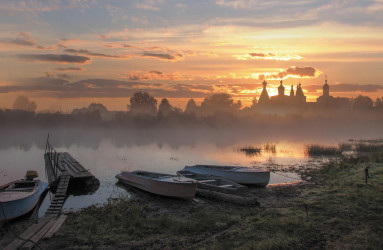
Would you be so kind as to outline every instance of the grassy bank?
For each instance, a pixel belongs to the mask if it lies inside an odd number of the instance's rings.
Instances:
[[[145,249],[149,248],[200,249],[230,249],[234,248],[245,249],[342,249],[383,249],[383,154],[382,147],[376,147],[373,151],[365,150],[360,156],[339,159],[307,173],[312,178],[305,184],[269,187],[265,189],[253,189],[252,194],[258,197],[261,206],[247,207],[234,205],[226,203],[200,199],[194,202],[186,202],[162,198],[145,194],[135,199],[128,200],[122,197],[113,201],[101,208],[89,207],[80,212],[71,214],[55,238],[41,243],[43,247],[88,249],[99,248],[126,248]],[[370,179],[365,183],[365,167],[369,167]]]

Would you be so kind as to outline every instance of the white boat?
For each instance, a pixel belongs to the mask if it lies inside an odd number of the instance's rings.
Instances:
[[[185,177],[193,179],[197,181],[197,192],[199,190],[198,189],[202,189],[223,193],[235,195],[243,195],[248,192],[248,187],[242,185],[222,178],[221,177],[204,174],[195,173],[190,171],[181,170],[176,173]]]
[[[266,170],[260,169],[254,169],[242,166],[231,166],[209,165],[196,165],[192,166],[186,166],[183,170],[201,174],[205,174],[217,176],[227,180],[233,181],[240,184],[261,186],[263,187],[267,186],[270,180],[270,172]]]
[[[28,171],[25,179],[23,179],[9,183],[0,187],[0,221],[10,220],[21,216],[26,214],[32,210],[38,203],[41,195],[48,187],[48,183],[43,182],[39,180],[34,180],[34,177],[37,177],[37,172],[33,171]]]
[[[166,174],[146,171],[138,170],[133,172],[125,171],[115,176],[121,182],[143,190],[154,194],[176,198],[191,200],[195,197],[197,182],[187,177]]]

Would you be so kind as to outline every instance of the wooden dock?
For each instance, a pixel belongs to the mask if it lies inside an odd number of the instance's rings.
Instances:
[[[89,178],[93,178],[95,177],[67,152],[46,152],[44,156],[46,169],[49,183],[53,186],[57,186],[61,177],[66,175],[70,176],[70,180],[75,181]]]
[[[32,249],[39,241],[40,239],[45,238],[49,238],[53,236],[53,234],[57,232],[68,216],[63,214],[59,217],[52,215],[46,215],[42,218],[35,224],[33,224],[22,233],[3,249],[5,250],[28,249]]]
[[[46,213],[43,217],[39,219],[38,223],[32,225],[19,235],[8,245],[4,249],[8,250],[19,249],[31,249],[43,238],[48,238],[53,236],[55,232],[57,232],[68,216],[60,213],[66,200],[68,190],[70,183],[75,182],[76,184],[87,185],[96,179],[98,181],[95,177],[67,152],[56,152],[56,151],[49,142],[49,135],[48,137],[44,156],[45,160],[45,168],[50,186],[56,188],[56,192]]]

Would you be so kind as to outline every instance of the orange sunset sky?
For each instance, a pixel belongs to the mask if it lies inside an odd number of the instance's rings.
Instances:
[[[259,97],[264,79],[269,83],[268,90],[270,95],[276,95],[280,79],[283,79],[287,95],[291,86],[301,83],[308,101],[315,101],[322,92],[322,86],[327,75],[331,95],[345,97],[370,96],[373,100],[383,96],[383,0],[368,1],[340,0],[331,1],[325,0],[290,1],[274,0],[196,0],[190,1],[152,0],[136,1],[108,0],[14,0],[0,2],[0,109],[11,108],[16,97],[23,95],[36,102],[38,111],[70,110],[87,106],[92,102],[102,103],[110,110],[124,110],[134,92],[146,91],[157,98],[168,98],[171,104],[183,109],[188,99],[193,98],[199,103],[208,95],[225,92],[242,101],[243,106],[249,106],[254,97]]]

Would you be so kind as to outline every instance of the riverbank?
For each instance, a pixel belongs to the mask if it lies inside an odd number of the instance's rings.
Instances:
[[[262,189],[251,188],[251,194],[258,198],[259,206],[243,206],[222,202],[209,200],[198,197],[192,202],[173,200],[151,195],[137,190],[132,190],[134,198],[130,199],[123,197],[111,201],[101,208],[90,207],[78,212],[69,214],[67,221],[55,237],[40,243],[41,248],[58,248],[91,249],[95,248],[118,249],[162,249],[166,248],[183,249],[229,249],[234,248],[253,249],[320,249],[324,248],[337,249],[381,249],[383,245],[383,198],[381,194],[383,189],[383,152],[371,152],[357,157],[337,159],[317,169],[308,170],[305,175],[309,180],[287,185],[275,185]],[[365,167],[369,167],[370,178],[365,182]]]
[[[78,212],[71,213],[59,232],[51,239],[41,241],[36,248],[49,249],[230,249],[326,249],[383,249],[383,198],[382,194],[383,184],[383,149],[379,147],[372,151],[348,158],[338,158],[316,169],[300,170],[304,181],[283,185],[270,185],[265,188],[251,188],[250,196],[258,199],[259,205],[244,206],[198,197],[191,202],[160,197],[127,187],[131,197],[127,198],[125,192],[117,199],[111,200],[102,207],[91,206]],[[367,166],[370,178],[365,181],[365,170]],[[7,238],[7,232],[2,232],[2,238]]]

